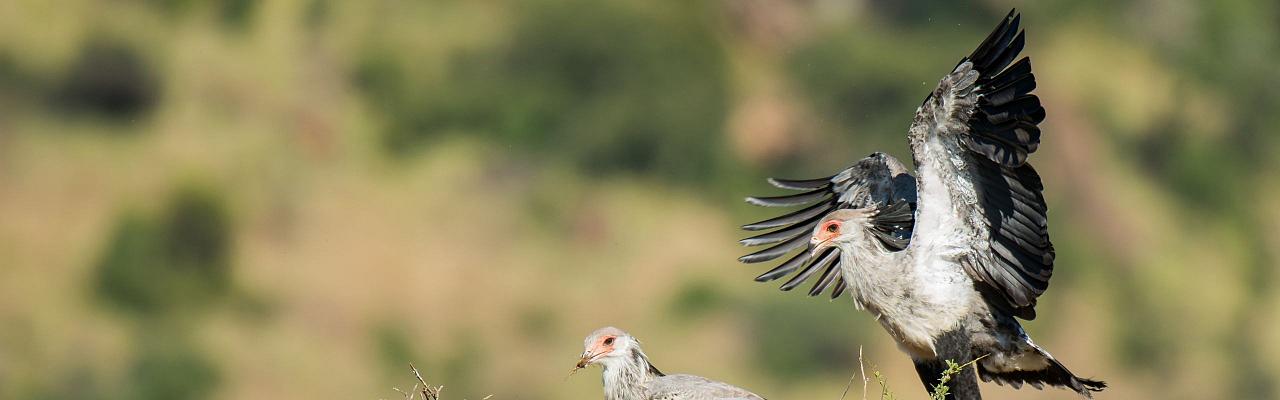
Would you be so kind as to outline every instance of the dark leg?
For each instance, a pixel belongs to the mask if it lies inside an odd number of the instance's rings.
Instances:
[[[923,360],[913,359],[914,365],[918,375],[927,393],[932,393],[934,386],[938,384],[946,368],[945,362],[936,359],[932,360]]]
[[[958,364],[963,364],[973,360],[972,353],[968,339],[955,330],[940,336],[935,342],[937,357],[929,360],[913,359],[918,374],[928,393],[932,394],[947,369],[947,359]],[[978,385],[977,375],[974,367],[970,365],[951,376],[947,384],[948,392],[946,399],[953,400],[981,400],[981,395]]]
[[[947,384],[949,389],[946,399],[953,400],[980,400],[981,396],[975,371],[974,366],[968,366],[952,376]],[[932,394],[939,383],[947,367],[943,358],[931,360],[913,360],[916,370],[927,393]],[[967,359],[952,360],[958,363],[967,362]]]

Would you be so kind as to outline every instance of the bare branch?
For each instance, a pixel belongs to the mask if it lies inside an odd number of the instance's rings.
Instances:
[[[410,368],[417,381],[411,389],[407,391],[393,387],[394,390],[402,395],[404,400],[441,400],[441,393],[444,387],[443,385],[431,386],[425,379],[419,370],[412,363],[408,363]],[[486,396],[482,400],[489,400],[495,396],[491,394]]]
[[[866,400],[866,396],[869,379],[866,375],[863,360],[863,350],[860,344],[859,351],[859,362],[860,372],[863,382],[863,390],[862,399]]]
[[[861,374],[863,377],[864,382],[863,395],[863,400],[867,399],[866,398],[866,383],[865,370],[863,367],[862,350],[862,346],[859,346],[859,363]],[[841,395],[840,400],[844,400],[847,394],[851,387],[854,380],[858,375],[857,372],[850,377],[848,382]]]

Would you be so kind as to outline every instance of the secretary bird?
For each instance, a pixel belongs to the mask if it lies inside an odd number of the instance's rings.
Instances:
[[[584,341],[584,352],[574,370],[598,363],[602,368],[605,400],[765,400],[761,397],[744,389],[724,383],[693,375],[679,374],[665,375],[651,364],[635,338],[618,328],[604,327],[590,334]]]
[[[747,198],[749,203],[768,207],[810,205],[799,211],[742,227],[747,230],[781,229],[741,240],[747,246],[778,244],[739,259],[750,264],[775,259],[807,245],[804,251],[756,278],[763,283],[800,270],[781,287],[788,291],[822,270],[809,295],[817,295],[833,285],[832,299],[850,290],[857,308],[869,311],[913,361],[927,391],[939,381],[949,359],[962,364],[976,359],[976,368],[965,367],[951,382],[951,398],[979,399],[978,378],[1016,387],[1049,385],[1068,388],[1086,397],[1106,387],[1104,382],[1078,377],[1030,339],[1017,319],[1034,320],[1036,300],[1047,288],[1055,254],[1049,238],[1042,181],[1026,158],[1038,148],[1044,109],[1032,91],[1036,85],[1028,57],[1014,62],[1024,45],[1024,33],[1018,29],[1020,18],[1013,10],[986,39],[945,77],[917,110],[907,135],[917,173],[913,180],[896,158],[876,153],[832,177],[806,180],[769,179],[774,186],[806,192],[788,196]]]

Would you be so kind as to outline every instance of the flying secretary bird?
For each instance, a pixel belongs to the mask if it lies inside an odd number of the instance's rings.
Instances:
[[[806,180],[769,180],[775,187],[805,191],[797,195],[747,198],[750,203],[768,207],[809,205],[799,211],[742,227],[747,230],[779,229],[742,240],[748,246],[776,244],[739,260],[749,263],[769,261],[804,247],[801,252],[756,279],[763,282],[795,273],[781,288],[788,291],[821,271],[809,295],[816,295],[833,286],[832,299],[849,290],[858,308],[868,310],[912,359],[927,390],[937,383],[948,359],[960,363],[977,359],[974,368],[966,368],[951,381],[951,397],[980,398],[976,377],[1019,388],[1024,384],[1066,387],[1086,397],[1106,387],[1104,382],[1078,377],[1030,339],[1016,319],[1034,320],[1036,300],[1046,289],[1053,269],[1054,251],[1048,236],[1046,210],[1041,179],[1026,158],[1038,148],[1044,110],[1032,91],[1036,85],[1028,57],[1013,62],[1024,46],[1024,34],[1018,29],[1020,16],[1011,11],[998,27],[948,74],[918,109],[907,134],[917,174],[913,179],[895,158],[875,153],[832,177]]]
[[[635,338],[618,328],[606,327],[595,331],[584,339],[584,352],[574,371],[595,363],[603,367],[602,376],[606,400],[765,400],[750,391],[724,383],[693,375],[681,374],[665,375],[651,364]]]

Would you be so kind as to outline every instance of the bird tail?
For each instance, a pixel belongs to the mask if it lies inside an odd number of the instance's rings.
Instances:
[[[1044,385],[1063,387],[1068,388],[1087,398],[1092,398],[1092,393],[1101,391],[1107,387],[1106,382],[1080,377],[1075,375],[1047,352],[1027,339],[1028,344],[1034,349],[1034,353],[1024,355],[1024,357],[1043,358],[1043,367],[1039,369],[1022,369],[1002,367],[999,357],[992,357],[979,362],[977,367],[979,377],[985,382],[993,381],[1002,385],[1007,384],[1015,388],[1019,388],[1024,384],[1028,384],[1038,389],[1043,389]]]

